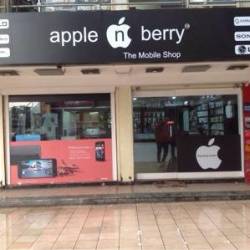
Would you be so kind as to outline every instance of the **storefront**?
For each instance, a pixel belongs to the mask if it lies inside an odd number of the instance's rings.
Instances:
[[[9,96],[9,141],[10,159],[9,180],[11,185],[32,184],[48,184],[71,183],[107,181],[113,181],[111,117],[111,98],[110,94],[79,94],[77,95],[51,95]]]
[[[133,103],[134,133],[134,147],[135,169],[137,179],[175,179],[179,178],[183,179],[220,178],[234,178],[243,176],[243,167],[241,162],[242,134],[242,129],[241,125],[242,117],[242,101],[240,89],[219,89],[215,90],[209,89],[196,90],[194,89],[190,91],[184,90],[168,92],[167,91],[141,92],[134,93]]]
[[[0,19],[0,64],[1,96],[4,112],[0,113],[0,150],[6,156],[1,161],[1,180],[3,185],[28,185],[105,182],[163,179],[193,179],[238,178],[244,177],[244,156],[242,83],[250,79],[248,71],[250,58],[250,48],[247,31],[250,22],[249,9],[216,9],[212,10],[162,10],[142,11],[39,13],[5,14]]]

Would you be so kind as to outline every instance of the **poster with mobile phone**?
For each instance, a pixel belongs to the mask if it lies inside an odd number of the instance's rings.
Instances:
[[[78,183],[112,181],[113,177],[112,172],[112,142],[110,138],[96,139],[97,138],[91,139],[66,140],[22,141],[12,141],[10,147],[10,179],[11,185],[30,185],[51,184]]]
[[[57,173],[56,159],[33,159],[31,160],[21,161],[19,165],[18,166],[18,174],[19,178],[37,178],[54,177],[58,174]]]
[[[244,86],[243,89],[243,111],[244,129],[244,164],[245,178],[246,182],[250,182],[250,86]]]
[[[96,161],[105,161],[105,145],[104,141],[99,141],[95,143],[95,153]]]

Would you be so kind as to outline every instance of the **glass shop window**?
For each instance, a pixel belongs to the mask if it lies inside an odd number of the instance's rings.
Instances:
[[[86,95],[58,95],[54,96],[50,95],[38,96],[11,96],[9,99],[9,107],[10,141],[27,141],[50,140],[84,139],[93,138],[111,138],[111,124],[110,101],[110,94],[88,94]]]

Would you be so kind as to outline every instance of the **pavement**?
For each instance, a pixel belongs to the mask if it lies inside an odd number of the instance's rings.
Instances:
[[[4,188],[0,189],[0,207],[14,207],[37,206],[79,205],[114,204],[157,202],[204,201],[229,200],[250,200],[250,184],[247,184],[242,181],[231,181],[215,183],[188,183],[181,181],[167,181],[163,182],[159,182],[142,184],[143,183],[122,185],[100,184],[93,185],[71,186],[49,187],[33,187]]]
[[[202,202],[148,203],[105,205],[64,206],[9,208],[0,208],[0,250],[71,250],[75,249],[82,250],[193,250],[250,250],[250,229],[249,225],[250,201],[204,201]]]

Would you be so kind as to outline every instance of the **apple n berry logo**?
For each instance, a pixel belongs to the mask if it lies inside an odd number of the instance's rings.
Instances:
[[[120,18],[118,25],[114,25],[114,24],[109,26],[106,32],[106,36],[108,41],[111,46],[112,47],[116,49],[117,48],[126,48],[130,45],[131,41],[132,41],[128,35],[128,31],[130,28],[130,26],[126,24],[124,24],[125,20],[125,17]]]
[[[205,170],[208,169],[218,169],[222,161],[218,156],[218,152],[220,149],[220,147],[215,145],[213,145],[215,140],[214,138],[213,138],[209,140],[208,145],[209,146],[200,146],[196,151],[196,158],[198,163],[201,168]]]

